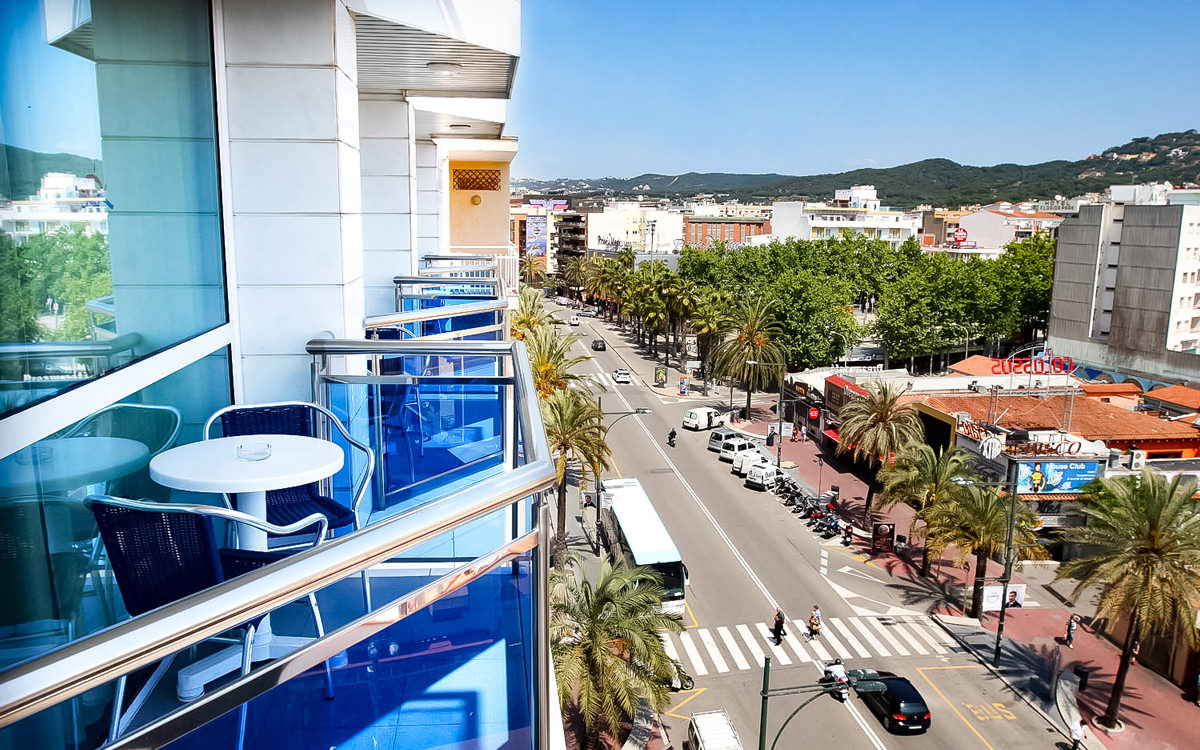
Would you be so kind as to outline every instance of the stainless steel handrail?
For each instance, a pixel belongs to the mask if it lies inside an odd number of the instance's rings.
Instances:
[[[486,301],[451,305],[440,307],[367,316],[364,320],[364,328],[368,330],[384,327],[390,327],[439,319],[458,317],[489,312],[502,312],[508,309],[508,302],[502,301]]]
[[[420,340],[312,339],[306,345],[306,353],[316,356],[373,355],[384,354],[411,355],[415,356],[438,355],[515,356],[518,349],[523,353],[524,347],[522,342],[453,341],[443,342],[432,342]]]
[[[531,373],[527,367],[512,368],[516,399],[524,408],[517,409],[527,464],[403,514],[340,538],[81,639],[0,672],[0,727],[11,724],[271,611],[496,510],[552,486],[556,475],[543,430]],[[522,342],[449,342],[437,346],[420,342],[315,340],[308,343],[309,353],[362,353],[361,350],[445,353],[452,348],[464,354],[481,353],[511,354],[517,362],[525,357]]]
[[[455,286],[492,286],[497,288],[500,284],[500,280],[493,277],[445,277],[423,276],[402,276],[398,275],[393,277],[393,284],[398,285],[425,286],[440,286],[444,285]]]

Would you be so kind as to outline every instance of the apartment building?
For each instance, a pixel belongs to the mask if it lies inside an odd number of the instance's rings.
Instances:
[[[1107,203],[1080,206],[1079,213],[1060,224],[1048,340],[1056,355],[1071,357],[1099,374],[1104,373],[1116,378],[1133,377],[1144,381],[1143,386],[1165,381],[1200,381],[1200,191],[1176,191],[1164,185],[1112,186]]]
[[[77,229],[87,235],[107,233],[108,203],[98,178],[92,175],[82,177],[60,172],[50,172],[41,176],[41,182],[37,194],[13,200],[0,199],[0,231],[9,236],[18,244],[23,244],[32,236],[55,233],[60,230],[73,231]]]
[[[966,232],[963,242],[973,243],[975,247],[992,248],[1003,248],[1007,245],[1030,237],[1037,233],[1045,233],[1053,237],[1063,220],[1061,215],[1037,211],[1025,211],[1008,207],[1006,208],[986,208],[958,217],[958,227]],[[956,239],[952,234],[950,238],[952,242]]]
[[[614,252],[624,248],[632,248],[637,252],[652,255],[676,254],[684,243],[684,214],[681,208],[666,208],[656,205],[648,205],[638,201],[611,201],[599,212],[589,212],[587,220],[587,244],[589,252],[604,250]]]
[[[27,150],[51,155],[70,142],[78,157],[99,161],[108,199],[105,260],[82,272],[81,300],[107,294],[113,319],[110,339],[84,330],[69,340],[44,341],[38,325],[10,326],[0,373],[0,566],[6,605],[0,618],[0,748],[51,750],[142,747],[325,750],[331,747],[554,748],[564,743],[549,662],[545,493],[554,477],[523,347],[506,339],[508,296],[516,282],[516,257],[509,245],[508,166],[517,149],[503,116],[520,54],[520,4],[448,0],[426,3],[355,0],[17,0],[3,74],[26,82],[5,114],[5,132]],[[270,546],[259,528],[313,519],[280,503],[300,495],[318,521],[279,533],[292,549]],[[8,160],[0,184],[39,184],[34,160]],[[133,511],[101,496],[155,500]],[[23,315],[29,299],[5,299],[5,309]]]
[[[921,215],[881,208],[874,186],[856,186],[849,189],[836,191],[833,204],[790,201],[776,202],[772,205],[772,234],[780,239],[793,238],[807,240],[818,240],[854,234],[885,241],[894,248],[918,234],[921,224]]]
[[[684,215],[684,243],[690,247],[707,248],[719,243],[737,243],[748,242],[753,237],[771,234],[771,222],[769,217],[733,218],[698,216],[688,216]]]

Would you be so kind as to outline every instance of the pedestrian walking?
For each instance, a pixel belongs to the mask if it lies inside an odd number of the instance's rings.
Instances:
[[[1068,618],[1066,625],[1066,635],[1065,640],[1068,647],[1073,649],[1074,635],[1080,619],[1079,615],[1073,615]]]
[[[807,441],[807,426],[801,426],[800,431],[800,438],[802,442]]]
[[[780,645],[784,632],[784,625],[785,617],[781,609],[777,607],[771,631],[775,645]]]
[[[1139,662],[1136,661],[1140,651],[1140,641],[1135,640],[1132,647],[1131,660],[1131,665],[1135,665]]]
[[[820,622],[822,618],[822,614],[818,604],[814,604],[812,610],[812,615]]]
[[[808,629],[807,639],[811,641],[819,636],[821,625],[821,621],[815,612],[809,618],[807,623]]]
[[[1077,722],[1072,724],[1071,729],[1071,735],[1072,743],[1071,750],[1078,750],[1086,736],[1086,722],[1082,717]]]

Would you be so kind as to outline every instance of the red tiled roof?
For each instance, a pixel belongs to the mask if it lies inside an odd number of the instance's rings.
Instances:
[[[1134,412],[1090,398],[1074,398],[1072,404],[1068,404],[1066,396],[1000,396],[993,401],[989,394],[927,394],[913,394],[930,406],[946,413],[967,412],[975,422],[988,421],[990,403],[995,405],[999,425],[1009,429],[1039,430],[1044,429],[1059,430],[1065,427],[1068,414],[1071,418],[1071,431],[1088,440],[1143,441],[1157,439],[1200,441],[1200,431],[1186,424],[1162,420],[1145,414]]]
[[[1135,382],[1126,382],[1124,383],[1084,383],[1079,386],[1088,396],[1105,395],[1128,395],[1132,396],[1142,394],[1142,387]]]
[[[1145,397],[1176,405],[1193,410],[1200,410],[1200,390],[1182,385],[1172,385],[1164,388],[1153,390],[1145,394]]]
[[[867,391],[842,377],[837,375],[833,375],[826,378],[826,382],[839,386],[858,395],[864,396],[867,395]]]
[[[972,355],[949,366],[948,370],[953,375],[972,375],[974,376],[995,374],[993,368],[998,361],[993,358],[982,355]]]

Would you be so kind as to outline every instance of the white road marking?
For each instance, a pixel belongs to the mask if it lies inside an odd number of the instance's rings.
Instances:
[[[886,583],[881,579],[879,579],[851,566],[847,565],[839,568],[837,572],[839,572],[858,577],[875,582]]]
[[[869,624],[875,628],[890,645],[897,654],[901,656],[909,656],[911,652],[905,647],[877,617],[862,618]]]
[[[884,625],[890,628],[892,632],[903,638],[919,655],[928,655],[929,651],[910,633],[906,629],[899,621],[893,618],[890,624],[886,621],[882,621]]]
[[[884,657],[890,656],[888,649],[883,645],[873,632],[869,630],[859,617],[846,618],[860,633],[877,654]]]
[[[820,549],[820,561],[819,565],[820,569],[820,574],[823,578],[827,575],[828,565],[828,551],[824,549]]]
[[[717,631],[729,652],[739,670],[746,670],[750,668],[750,664],[746,660],[741,651],[738,647],[735,638],[726,626],[717,627]]]
[[[689,633],[685,631],[679,637],[691,663],[692,670],[692,674],[696,676],[705,676],[708,672],[707,668],[702,660],[699,652],[692,640]]]
[[[763,666],[765,662],[765,655],[759,644],[757,639],[752,633],[747,625],[742,624],[735,627],[737,631],[759,667]]]
[[[961,647],[959,643],[952,638],[944,629],[930,618],[929,620],[930,629],[941,641],[945,645],[950,647],[955,650]]]
[[[791,660],[784,649],[774,643],[773,638],[765,623],[757,623],[757,628],[762,637],[767,640],[768,646],[777,662],[786,665],[791,665]]]
[[[852,657],[851,653],[841,642],[837,637],[824,622],[821,631],[820,638],[829,644],[829,645],[837,654],[839,658],[847,659]]]
[[[722,673],[728,672],[729,668],[722,655],[711,633],[708,629],[698,629],[697,634],[704,645],[712,662],[717,672]]]
[[[937,626],[926,617],[920,618],[909,618],[906,621],[920,637],[924,639],[934,650],[939,655],[947,652],[942,648],[930,632],[930,625]]]
[[[834,658],[823,646],[820,641],[820,637],[808,641],[808,647],[813,649],[819,660],[825,662],[830,661]]]
[[[801,662],[806,662],[812,660],[799,642],[798,638],[794,634],[789,632],[785,635],[784,639],[795,653]]]
[[[861,643],[847,625],[843,625],[839,618],[827,617],[825,620],[826,625],[834,627],[845,640],[858,654],[860,658],[869,658],[871,654]]]
[[[664,646],[664,649],[668,656],[674,661],[679,661],[679,655],[673,643],[665,632],[660,632],[659,637]]]

